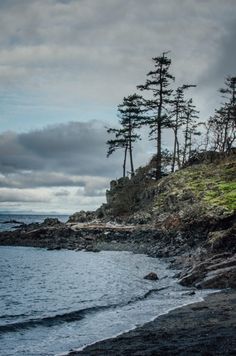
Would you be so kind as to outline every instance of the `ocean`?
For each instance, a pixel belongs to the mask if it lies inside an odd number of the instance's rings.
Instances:
[[[65,250],[53,251],[37,248],[0,246],[0,356],[34,356],[65,355],[72,349],[78,349],[97,341],[112,337],[143,324],[168,311],[183,305],[201,300],[209,291],[196,291],[196,295],[189,295],[189,290],[179,285],[174,277],[177,272],[168,268],[168,264],[163,260],[129,252],[104,251],[97,253],[81,251],[77,252]],[[156,272],[159,277],[158,281],[145,280],[143,276],[152,271]]]
[[[28,224],[38,222],[43,222],[45,218],[58,218],[60,221],[65,222],[69,219],[69,215],[41,215],[35,215],[27,214],[29,215],[23,214],[0,214],[0,231],[8,231],[13,229],[19,226],[20,224],[18,223],[23,223]]]

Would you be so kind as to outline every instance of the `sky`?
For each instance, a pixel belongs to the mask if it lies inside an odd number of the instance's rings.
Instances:
[[[208,118],[221,101],[218,91],[227,76],[235,74],[236,0],[39,0],[0,0],[0,212],[37,212],[70,214],[76,211],[95,209],[105,201],[105,191],[109,186],[109,180],[118,178],[122,173],[122,155],[119,151],[110,158],[106,159],[106,127],[117,126],[117,105],[121,103],[124,97],[137,91],[136,86],[145,83],[146,75],[152,68],[152,58],[160,55],[167,50],[172,60],[170,71],[176,78],[174,86],[191,83],[198,86],[190,92],[203,120]],[[135,148],[135,167],[148,161],[155,150],[147,140],[142,140]],[[164,137],[164,145],[169,146],[168,136]]]

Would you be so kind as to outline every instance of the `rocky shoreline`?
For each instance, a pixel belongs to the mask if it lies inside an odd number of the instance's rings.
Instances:
[[[182,232],[178,234],[145,224],[140,225],[128,224],[107,223],[103,221],[76,222],[62,223],[56,219],[47,219],[42,223],[36,223],[28,225],[22,225],[11,231],[0,232],[0,245],[10,246],[27,246],[45,248],[51,250],[68,249],[80,251],[98,252],[104,250],[132,251],[134,253],[144,253],[153,257],[166,258],[170,266],[178,270],[179,284],[195,288],[206,288],[229,289],[217,294],[209,295],[204,302],[190,305],[175,310],[165,315],[159,317],[155,320],[116,338],[103,341],[87,347],[82,351],[72,351],[69,355],[136,355],[140,356],[163,355],[233,355],[236,351],[235,329],[236,325],[236,261],[235,246],[226,244],[222,247],[210,246],[200,234],[191,234]],[[234,239],[234,225],[226,230]]]
[[[13,231],[0,232],[0,245],[10,246],[27,246],[45,248],[50,250],[69,249],[78,251],[83,250],[93,252],[98,252],[101,250],[110,250],[131,251],[135,253],[144,253],[152,257],[167,258],[171,267],[179,270],[178,277],[181,284],[187,286],[192,286],[198,288],[236,288],[236,247],[233,240],[235,238],[234,231],[234,227],[227,232],[233,236],[231,246],[225,244],[219,248],[208,244],[201,236],[197,236],[193,232],[191,237],[187,231],[177,235],[170,231],[156,228],[150,225],[140,225],[105,223],[100,221],[83,223],[63,223],[56,219],[45,219],[44,223],[37,223],[19,226]],[[227,242],[231,241],[228,237]]]
[[[15,231],[0,232],[0,246],[27,246],[45,248],[51,250],[67,249],[81,251],[98,252],[102,250],[110,250],[131,251],[135,253],[143,253],[153,257],[166,258],[171,268],[179,271],[176,276],[182,285],[194,288],[232,289],[209,297],[205,302],[176,310],[136,330],[112,340],[105,341],[87,348],[79,354],[90,355],[186,355],[192,354],[209,355],[236,354],[235,336],[234,331],[235,327],[236,263],[236,166],[235,153],[226,157],[219,157],[214,161],[201,161],[162,178],[158,181],[153,181],[147,178],[149,166],[139,169],[133,177],[116,179],[110,183],[110,188],[106,193],[107,202],[95,211],[89,212],[81,211],[73,214],[65,224],[55,219],[46,219],[42,224],[17,225]]]

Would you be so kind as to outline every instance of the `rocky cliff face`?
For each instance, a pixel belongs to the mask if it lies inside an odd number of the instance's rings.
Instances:
[[[145,213],[149,222],[156,223],[163,223],[167,219],[168,225],[170,222],[170,215],[173,216],[173,222],[176,226],[177,221],[185,223],[190,220],[198,222],[201,219],[212,218],[217,220],[231,216],[236,212],[236,156],[232,155],[228,157],[216,159],[212,162],[206,161],[201,164],[194,164],[167,176],[156,182],[148,177],[148,167],[140,169],[135,176],[131,179],[126,178],[111,182],[110,188],[107,192],[107,203],[104,208],[108,216],[121,217],[126,220],[134,218]]]

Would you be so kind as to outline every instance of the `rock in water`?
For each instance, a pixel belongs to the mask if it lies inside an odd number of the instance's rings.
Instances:
[[[144,279],[151,280],[158,280],[159,279],[156,273],[152,272],[151,272],[145,276]]]

